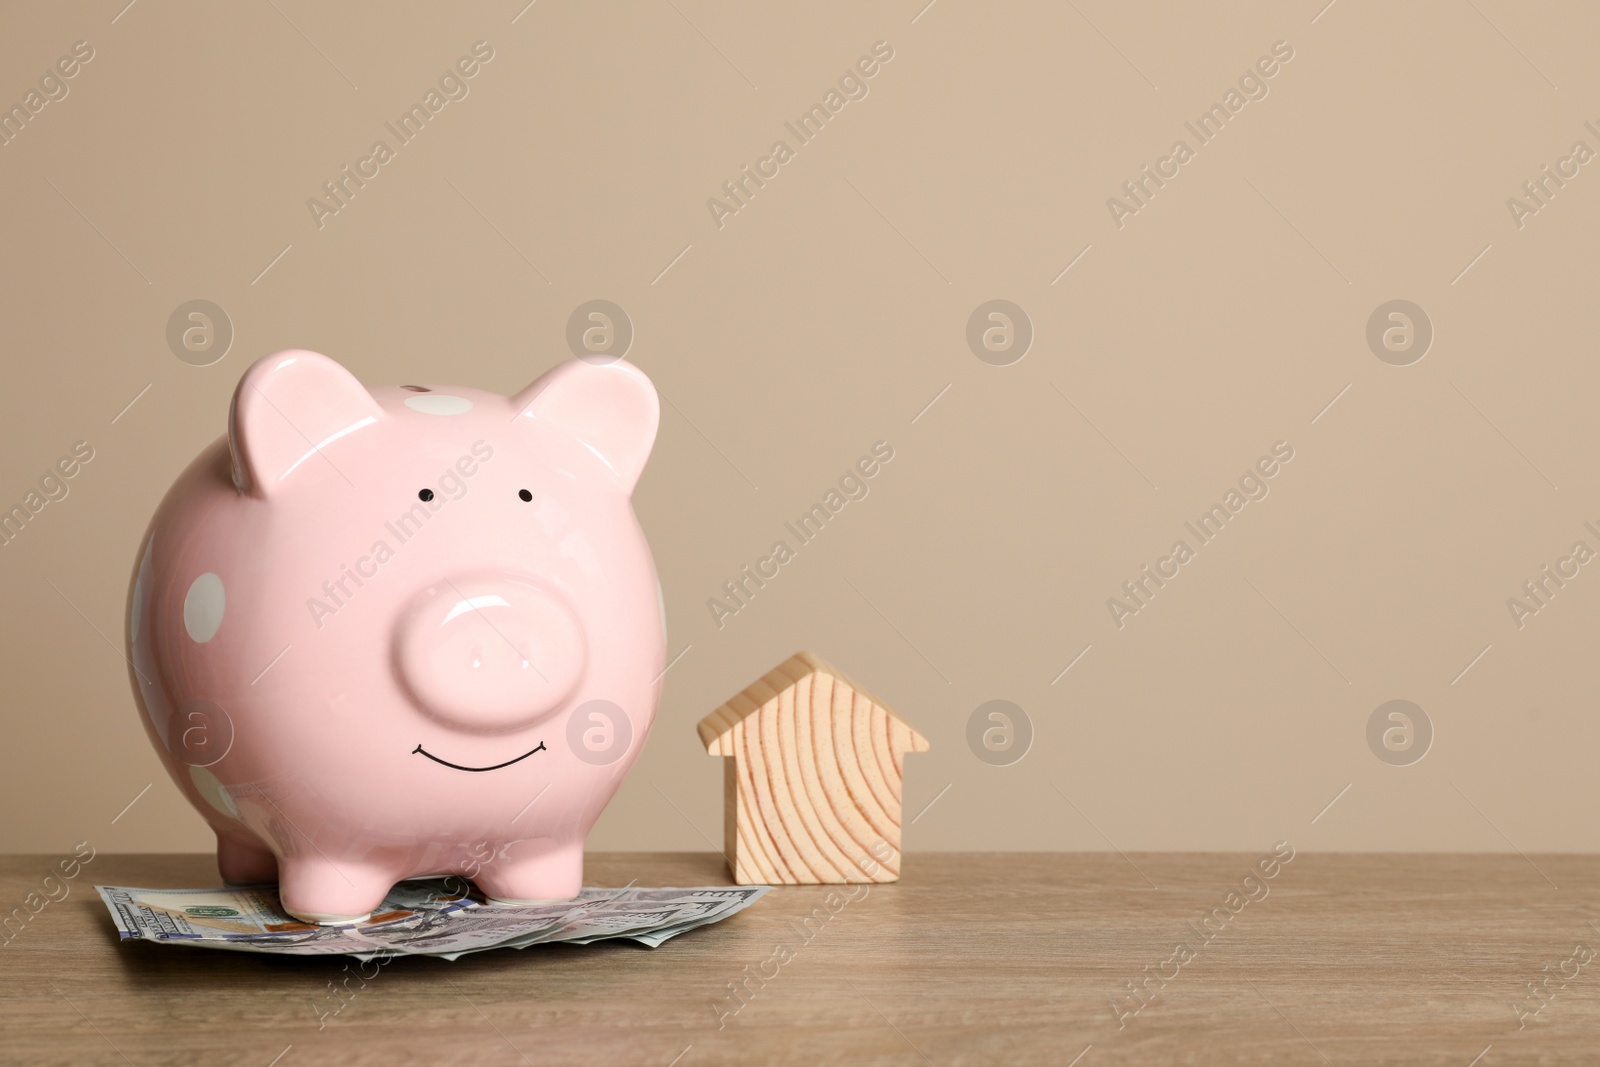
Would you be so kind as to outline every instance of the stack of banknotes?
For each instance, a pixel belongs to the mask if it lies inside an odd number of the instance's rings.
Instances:
[[[349,926],[319,926],[294,919],[283,910],[274,886],[174,890],[95,886],[117,926],[121,938],[242,951],[298,955],[348,955],[363,959],[399,955],[440,956],[449,959],[484,950],[556,943],[583,944],[622,937],[653,948],[680,934],[719,921],[745,908],[769,890],[766,886],[679,888],[586,888],[572,901],[516,905],[484,902],[461,878],[416,879],[398,884],[366,923]]]

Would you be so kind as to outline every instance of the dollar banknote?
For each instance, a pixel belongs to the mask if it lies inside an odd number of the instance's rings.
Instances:
[[[608,939],[628,939],[653,948],[678,935],[721,920],[748,906],[769,890],[764,886],[677,888],[584,888],[574,900],[545,903],[507,904],[486,901],[459,878],[415,879],[396,885],[367,921],[351,926],[322,926],[297,920],[284,911],[274,885],[210,889],[152,889],[96,885],[122,939],[242,951],[298,955],[349,955],[364,959],[398,955],[429,955],[453,959],[471,952],[557,943],[587,944]]]

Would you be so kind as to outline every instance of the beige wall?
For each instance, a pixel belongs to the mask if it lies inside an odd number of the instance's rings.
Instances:
[[[319,348],[373,384],[442,379],[510,392],[565,356],[568,314],[592,297],[616,301],[637,330],[631,354],[670,400],[636,503],[663,573],[675,665],[646,753],[590,840],[593,847],[696,849],[720,839],[721,774],[693,733],[696,718],[793,651],[809,647],[860,678],[933,742],[908,764],[907,805],[907,849],[1257,849],[1276,839],[1321,849],[1600,849],[1597,703],[1600,564],[1587,565],[1519,628],[1506,602],[1580,540],[1600,552],[1594,405],[1600,391],[1593,332],[1600,164],[1587,165],[1520,227],[1506,201],[1581,140],[1600,151],[1600,82],[1590,54],[1600,15],[1586,4],[1298,2],[1195,5],[897,3],[585,5],[549,2],[435,6],[218,5],[113,1],[6,13],[0,41],[0,103],[15,102],[80,39],[95,55],[0,153],[6,407],[0,430],[0,501],[15,502],[80,439],[95,457],[0,556],[4,744],[0,750],[0,850],[206,849],[209,836],[162,773],[138,725],[118,647],[134,548],[157,500],[183,465],[224,427],[229,393],[250,359],[283,346]],[[706,602],[879,439],[895,458],[746,608],[716,627]],[[319,230],[305,204],[480,39],[495,51],[469,87]],[[192,298],[225,308],[236,335],[220,363],[192,367],[168,350],[166,320]],[[996,297],[1021,306],[1036,335],[1021,362],[993,367],[968,349],[968,316]],[[993,698],[1024,708],[1036,735],[1025,759],[996,767],[968,749],[968,716]],[[1420,362],[1391,366],[1368,348],[1368,316],[1394,298],[1421,305],[1436,335]],[[1368,747],[1368,717],[1393,698],[1416,702],[1436,732],[1426,759],[1396,767]],[[880,40],[894,55],[808,145],[785,129]],[[1184,529],[1281,440],[1294,452],[1211,544]],[[1282,40],[1294,53],[1208,145],[1185,129]],[[719,228],[706,201],[782,137],[794,158]],[[1119,629],[1106,602],[1182,538],[1196,555]],[[1119,227],[1106,201],[1183,138],[1195,156]]]

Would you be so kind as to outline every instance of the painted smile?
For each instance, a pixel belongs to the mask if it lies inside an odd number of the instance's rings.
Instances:
[[[497,770],[519,762],[540,751],[545,751],[547,746],[541,741],[536,748],[515,758],[496,765],[481,767],[470,767],[448,762],[424,750],[420,744],[413,750],[412,754],[421,754],[437,763],[455,769],[472,772],[481,772]]]

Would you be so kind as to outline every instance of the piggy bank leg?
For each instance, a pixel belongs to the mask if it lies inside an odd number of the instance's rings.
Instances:
[[[300,857],[282,859],[279,886],[280,901],[289,914],[303,921],[327,925],[350,925],[365,921],[380,904],[395,882],[392,872],[368,867],[355,862],[334,863],[320,856]]]
[[[225,883],[235,885],[244,885],[270,883],[278,880],[277,859],[271,851],[253,842],[248,842],[218,834],[217,856],[219,871]]]
[[[548,842],[520,842],[509,847],[501,858],[477,872],[473,879],[486,896],[498,902],[519,904],[569,900],[577,896],[582,886],[583,872],[583,843],[581,839],[576,842],[549,847]]]

